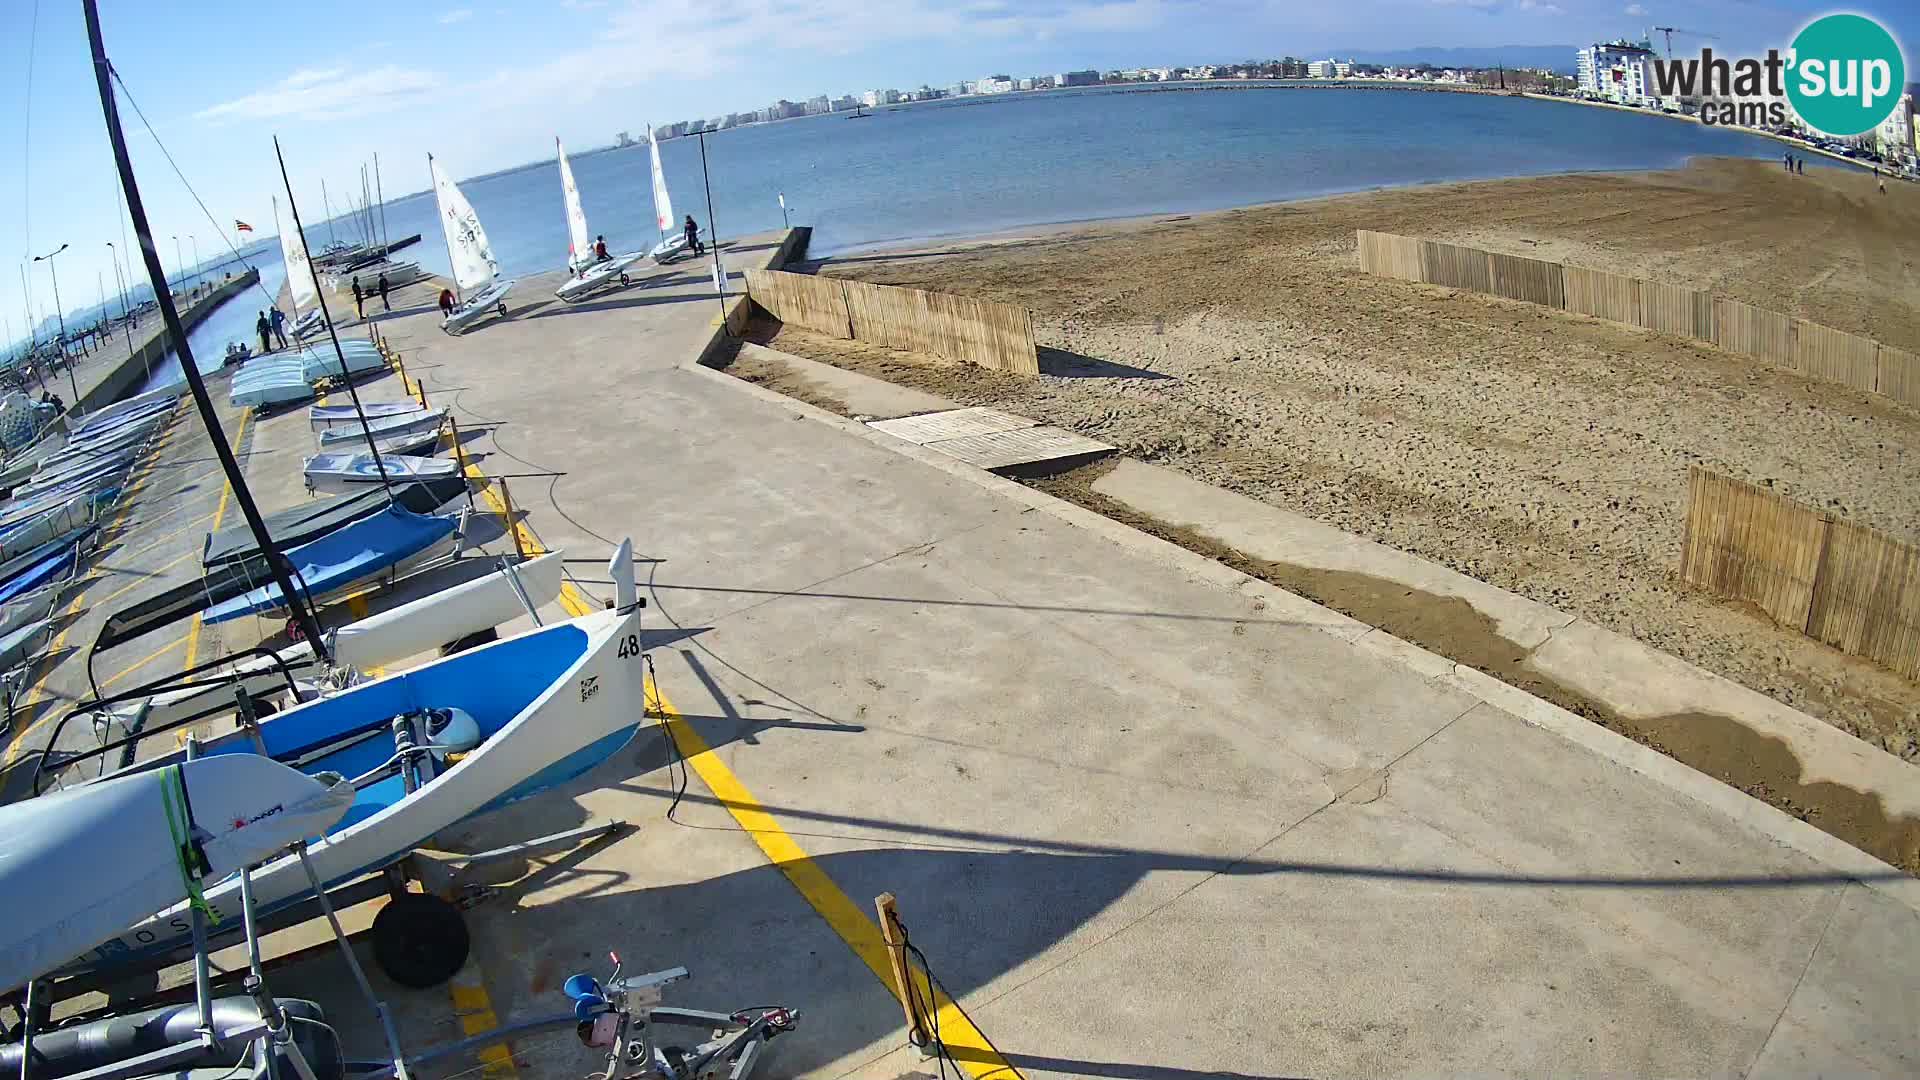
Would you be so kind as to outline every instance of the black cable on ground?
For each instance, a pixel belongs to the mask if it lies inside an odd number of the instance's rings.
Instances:
[[[675,785],[674,795],[665,813],[666,820],[680,825],[675,816],[687,790],[689,781],[688,765],[671,731],[669,714],[658,697],[658,676],[650,653],[643,654],[647,675],[656,691],[645,701],[645,707],[656,713],[661,733],[669,755],[668,762],[669,783]],[[676,764],[680,768],[677,784],[673,781],[673,769]]]

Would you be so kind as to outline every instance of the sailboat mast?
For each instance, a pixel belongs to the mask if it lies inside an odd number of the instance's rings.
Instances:
[[[456,305],[463,302],[461,295],[461,287],[458,281],[458,274],[454,267],[454,259],[450,242],[447,238],[445,226],[442,222],[442,233],[448,257],[449,272],[453,277],[451,288],[455,297]],[[433,171],[433,155],[428,153],[430,180],[435,190],[436,207],[443,216],[445,212],[440,201],[438,180]]]
[[[381,188],[378,156],[376,151],[374,158],[375,191],[379,204],[380,241],[383,247],[391,248],[390,237],[387,231],[385,212],[384,196]]]
[[[141,252],[165,326],[180,357],[182,371],[231,490],[287,606],[316,656],[330,662],[319,623],[304,596],[294,589],[289,563],[269,534],[212,405],[170,292],[164,287],[165,277],[130,161],[110,81],[112,70],[105,53],[96,0],[82,0],[99,97],[119,176]]]
[[[297,202],[294,198],[280,146],[276,135],[274,141],[276,157],[289,198],[296,236],[300,239],[302,250],[306,255],[307,270],[312,279],[329,336],[339,361],[341,377],[350,395],[369,452],[373,457],[381,483],[390,500],[393,495],[390,479],[367,420],[342,351],[318,277],[318,271],[314,268],[301,226]]]

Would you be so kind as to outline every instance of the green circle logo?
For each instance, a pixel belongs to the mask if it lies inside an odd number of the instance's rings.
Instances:
[[[1788,98],[1801,119],[1817,131],[1838,138],[1870,132],[1891,115],[1906,86],[1902,52],[1890,33],[1874,20],[1855,14],[1833,14],[1816,19],[1799,32],[1793,43],[1787,85]]]

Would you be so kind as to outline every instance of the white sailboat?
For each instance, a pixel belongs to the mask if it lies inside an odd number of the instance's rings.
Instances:
[[[442,322],[442,330],[457,335],[493,311],[504,317],[508,313],[504,298],[516,282],[512,279],[502,279],[488,239],[472,206],[439,166],[432,155],[428,155],[431,176],[453,275],[457,303],[454,311]]]
[[[280,238],[292,309],[293,338],[302,338],[322,328],[324,322],[305,247],[285,226],[278,215],[277,197],[273,202],[275,226]]]
[[[666,264],[687,251],[687,241],[677,222],[663,170],[657,140],[650,127],[648,138],[651,166],[653,200],[656,212],[656,220],[662,240],[648,253],[656,264]]]
[[[604,259],[596,259],[583,206],[564,148],[556,136],[556,149],[563,191],[569,236],[569,255],[568,268],[573,276],[555,292],[561,300],[571,302],[581,299],[603,287],[616,283],[623,285],[630,283],[626,269],[646,256],[646,252],[633,252]]]

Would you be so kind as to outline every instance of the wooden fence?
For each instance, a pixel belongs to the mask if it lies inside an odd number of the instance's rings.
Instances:
[[[1697,467],[1692,468],[1681,565],[1681,578],[1723,596],[1753,603],[1777,621],[1853,655],[1873,660],[1906,677],[1920,679],[1920,550],[1873,530],[1833,518],[1768,491]]]
[[[1920,354],[1703,291],[1595,270],[1415,238],[1361,230],[1357,232],[1360,270],[1381,276],[1471,290],[1531,302],[1713,344],[1721,349],[1792,369],[1808,377],[1884,396],[1909,405],[1920,406]]]
[[[808,275],[750,269],[745,274],[749,297],[781,322],[842,339],[851,339],[853,335],[846,296],[837,280]]]
[[[1038,374],[1039,368],[1029,311],[1016,306],[915,289],[775,271],[748,271],[748,293],[756,303],[782,322],[838,337],[924,353],[1018,374]]]

